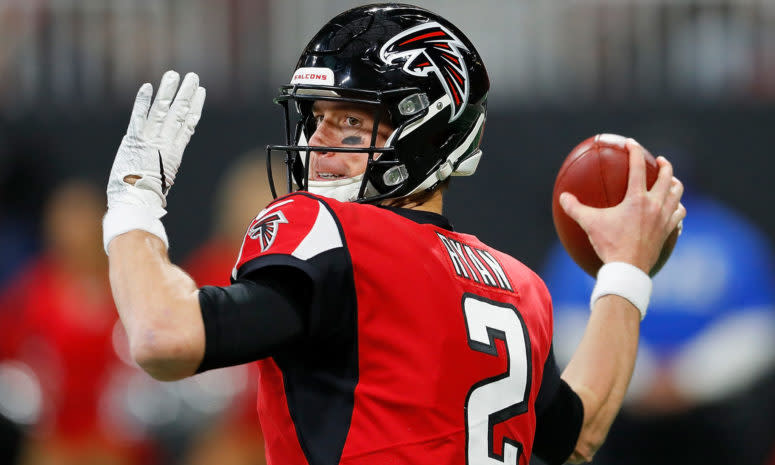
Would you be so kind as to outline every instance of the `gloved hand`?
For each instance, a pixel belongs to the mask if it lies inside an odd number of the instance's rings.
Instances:
[[[152,86],[148,83],[143,84],[138,92],[127,131],[117,152],[107,185],[108,211],[103,222],[103,242],[107,254],[109,243],[114,237],[134,229],[141,229],[157,235],[168,245],[165,231],[159,219],[166,214],[166,196],[174,182],[181,162],[183,153],[200,118],[206,94],[205,89],[199,86],[198,76],[194,73],[187,73],[178,91],[179,75],[174,71],[167,71],[163,76],[155,99],[151,106]]]

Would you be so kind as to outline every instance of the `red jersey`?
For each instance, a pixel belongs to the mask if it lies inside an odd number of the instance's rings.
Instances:
[[[306,341],[260,362],[258,405],[269,465],[316,464],[528,464],[531,454],[536,422],[535,403],[552,341],[551,298],[541,279],[518,260],[487,246],[473,236],[454,232],[435,214],[340,202],[306,193],[295,193],[277,200],[252,220],[232,277],[241,279],[266,266],[290,266],[303,271],[313,284],[312,307],[306,323]]]

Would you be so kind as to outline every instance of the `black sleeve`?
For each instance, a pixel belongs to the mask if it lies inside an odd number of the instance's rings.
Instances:
[[[559,370],[555,361],[553,350],[551,348],[545,364],[542,382],[536,402],[536,432],[533,448],[533,452],[549,465],[559,465],[565,462],[574,450],[581,428],[584,414],[581,400],[566,382],[560,378]]]
[[[254,361],[263,358],[303,337],[306,330],[305,325],[310,306],[309,297],[311,284],[305,274],[294,268],[278,266],[274,266],[261,269],[236,281],[229,287],[204,286],[199,290],[199,299],[205,330],[205,354],[197,372]]]

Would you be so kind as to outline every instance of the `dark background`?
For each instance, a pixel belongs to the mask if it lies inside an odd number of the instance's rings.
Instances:
[[[703,192],[742,212],[772,238],[775,234],[773,174],[772,139],[775,126],[775,108],[771,105],[705,105],[649,102],[625,106],[609,104],[490,110],[483,142],[484,157],[475,176],[454,178],[445,200],[445,211],[457,229],[479,235],[482,240],[517,257],[537,269],[549,247],[556,239],[551,216],[551,195],[555,175],[566,154],[580,141],[599,132],[616,133],[636,138],[653,153],[664,155],[674,163],[676,175],[684,181],[688,192]],[[5,177],[4,205],[33,214],[57,180],[76,176],[104,186],[116,150],[123,135],[131,103],[130,97],[125,106],[116,105],[110,113],[50,114],[0,122],[0,171]],[[263,102],[236,110],[206,107],[199,126],[185,154],[178,180],[170,195],[166,223],[171,241],[172,260],[183,258],[210,233],[213,188],[229,162],[248,150],[282,142],[281,109],[271,103],[270,94]]]

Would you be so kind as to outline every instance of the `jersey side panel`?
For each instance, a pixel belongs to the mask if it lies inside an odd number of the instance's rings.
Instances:
[[[485,446],[497,456],[505,449],[521,449],[519,463],[528,463],[535,429],[534,406],[551,340],[551,306],[542,281],[521,263],[482,244],[475,237],[453,233],[434,226],[418,224],[376,207],[333,203],[342,225],[352,257],[358,306],[358,346],[359,376],[352,420],[341,464],[381,463],[426,464],[460,463],[468,455],[474,458],[469,465],[475,465],[477,440],[490,432],[494,443]],[[517,367],[510,360],[521,355],[525,394],[514,397],[513,405],[491,405],[493,412],[487,412],[487,390],[505,386],[494,382],[505,377],[518,385],[518,377],[506,372]],[[492,425],[483,425],[470,413],[481,411],[500,419]],[[484,342],[470,331],[485,331]],[[491,329],[483,318],[494,318]]]
[[[338,462],[350,427],[353,393],[357,380],[357,364],[354,289],[351,264],[337,219],[321,198],[304,193],[288,195],[271,204],[254,219],[248,229],[234,273],[235,278],[250,278],[258,270],[278,266],[295,268],[305,274],[311,285],[304,288],[310,293],[311,306],[305,317],[305,339],[259,362],[258,409],[262,427],[268,431],[265,438],[267,460],[272,463],[287,465],[324,465]]]
[[[258,362],[260,375],[257,404],[260,424],[264,436],[267,465],[308,465],[305,455],[300,446],[295,426],[289,412],[282,372],[271,357]]]

